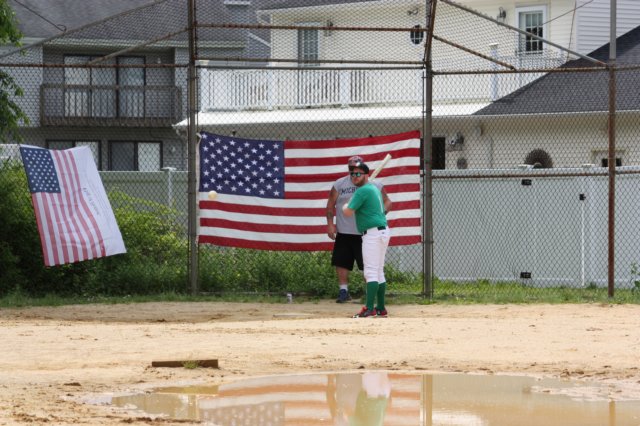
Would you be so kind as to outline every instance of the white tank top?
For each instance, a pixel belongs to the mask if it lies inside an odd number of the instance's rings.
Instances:
[[[345,204],[350,200],[357,188],[351,181],[350,176],[348,175],[337,180],[336,181],[333,186],[338,194],[336,205],[336,221],[337,233],[346,234],[361,235],[357,230],[354,216],[350,217],[346,217],[343,212],[342,207]],[[378,189],[382,190],[383,186],[379,181],[375,180],[371,181]]]

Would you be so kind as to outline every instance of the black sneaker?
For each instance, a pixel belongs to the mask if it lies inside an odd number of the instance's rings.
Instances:
[[[336,303],[346,303],[350,301],[351,301],[351,297],[347,289],[340,289],[338,298],[336,299]]]

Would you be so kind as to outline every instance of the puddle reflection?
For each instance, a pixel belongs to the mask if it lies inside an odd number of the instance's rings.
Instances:
[[[640,398],[636,395],[625,395],[616,390],[616,401],[609,399],[610,389],[600,384],[511,376],[491,376],[456,374],[411,375],[386,372],[349,373],[278,376],[255,378],[217,386],[201,386],[162,388],[147,394],[113,397],[109,402],[115,406],[138,410],[150,415],[160,415],[175,419],[197,420],[210,425],[231,426],[248,425],[302,425],[367,426],[398,425],[462,425],[483,426],[508,425],[617,426],[640,425]]]

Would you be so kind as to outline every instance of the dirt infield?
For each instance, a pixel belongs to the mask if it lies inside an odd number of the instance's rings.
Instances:
[[[270,374],[376,369],[407,371],[470,372],[492,374],[506,373],[556,377],[568,376],[608,382],[613,400],[617,394],[640,394],[640,372],[638,364],[640,349],[640,305],[549,305],[389,306],[390,318],[347,318],[359,309],[359,305],[341,305],[328,301],[322,303],[286,304],[219,303],[154,303],[122,305],[81,305],[50,308],[0,309],[0,424],[110,425],[123,424],[184,424],[189,422],[147,418],[139,414],[81,402],[106,393],[115,394],[177,384],[219,384],[251,376]],[[153,360],[218,359],[221,369],[151,368]]]

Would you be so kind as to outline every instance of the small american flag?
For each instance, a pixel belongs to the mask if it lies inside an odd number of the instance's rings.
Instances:
[[[393,231],[391,245],[415,244],[421,242],[419,161],[420,149],[420,135],[418,130],[401,134],[353,139],[301,141],[290,140],[282,141],[245,139],[202,132],[199,150],[199,205],[200,209],[199,242],[225,246],[273,250],[309,251],[330,250],[334,244],[326,234],[326,202],[332,186],[336,179],[347,175],[347,159],[360,154],[373,171],[389,152],[393,157],[377,179],[383,184],[393,203],[393,208],[387,219]],[[208,191],[217,191],[218,197],[214,200],[208,200]]]
[[[91,153],[89,147],[80,147],[62,151],[57,151],[22,145],[20,150],[27,177],[42,245],[45,266],[51,266],[76,262],[126,252],[124,244]]]

